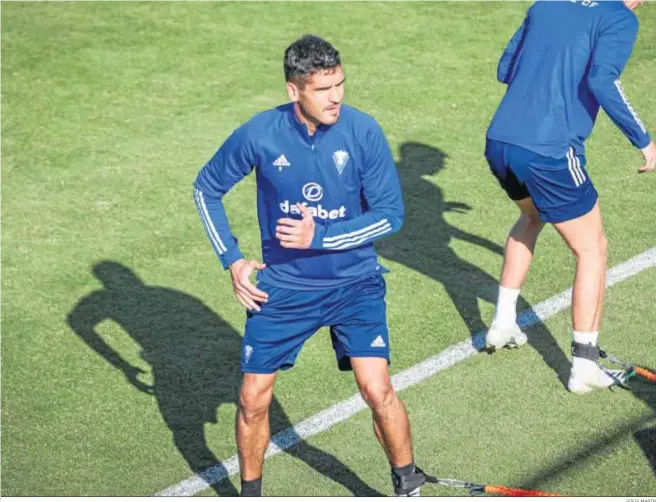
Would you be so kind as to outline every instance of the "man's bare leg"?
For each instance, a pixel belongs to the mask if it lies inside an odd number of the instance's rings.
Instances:
[[[573,289],[572,306],[572,315],[574,350],[571,373],[568,385],[569,390],[580,395],[599,388],[606,388],[616,383],[621,376],[621,371],[610,374],[601,370],[595,361],[598,356],[598,333],[601,321],[605,291],[605,286],[607,251],[607,240],[604,234],[600,209],[598,201],[588,213],[572,220],[554,225],[576,257],[576,270]]]
[[[261,491],[264,456],[270,439],[269,408],[272,399],[276,374],[261,374],[245,373],[240,391],[236,417],[236,432],[242,485],[241,496],[261,496]]]
[[[538,211],[529,197],[515,202],[519,208],[521,213],[519,218],[511,230],[507,239],[504,254],[504,259],[494,320],[491,327],[486,336],[486,345],[491,348],[498,349],[506,346],[517,347],[526,343],[527,339],[516,324],[516,306],[520,291],[529,270],[532,260],[536,243],[544,224],[540,219]]]
[[[388,370],[388,362],[385,358],[367,357],[352,357],[351,363],[361,395],[372,411],[374,432],[387,456],[392,468],[392,474],[397,495],[403,495],[414,496],[419,495],[419,488],[424,482],[423,472],[417,470],[414,464],[410,425],[407,413],[404,405],[398,397],[392,385]]]

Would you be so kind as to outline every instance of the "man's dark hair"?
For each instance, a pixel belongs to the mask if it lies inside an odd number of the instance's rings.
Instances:
[[[303,85],[308,77],[320,70],[329,70],[341,65],[339,52],[328,42],[314,35],[305,35],[296,41],[287,48],[284,55],[284,68],[285,78],[287,82],[292,81],[298,84]]]

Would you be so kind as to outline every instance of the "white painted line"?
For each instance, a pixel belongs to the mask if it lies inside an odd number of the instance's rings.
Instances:
[[[273,437],[266,452],[265,459],[276,455],[307,438],[322,432],[339,423],[344,421],[367,407],[360,395],[357,394],[303,421],[294,427],[286,429]],[[471,338],[449,347],[440,353],[392,377],[394,388],[399,391],[422,381],[480,352],[474,346],[481,346],[486,332],[480,332]],[[191,496],[226,478],[239,473],[238,456],[233,456],[225,462],[207,469],[201,473],[168,488],[157,494],[159,496]],[[522,312],[518,317],[518,324],[524,329],[569,308],[571,302],[572,290],[571,288],[539,304],[532,309]],[[656,246],[609,270],[607,274],[606,287],[612,286],[656,265]]]

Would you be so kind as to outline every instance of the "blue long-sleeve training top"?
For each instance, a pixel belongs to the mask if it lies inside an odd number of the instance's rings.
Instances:
[[[258,273],[258,280],[280,287],[292,289],[316,289],[336,287],[385,271],[379,264],[373,241],[398,231],[403,223],[404,208],[399,180],[391,150],[380,126],[372,117],[352,107],[342,105],[339,120],[332,126],[319,126],[313,135],[309,135],[306,126],[297,119],[293,105],[289,103],[256,115],[234,132],[201,170],[195,182],[195,201],[210,241],[224,268],[243,257],[236,238],[231,232],[222,199],[235,184],[255,169],[257,186],[257,208],[262,244],[262,260],[268,266]],[[295,203],[304,204],[314,216],[315,232],[310,249],[291,249],[281,247],[274,228],[281,217],[302,218]]]
[[[630,104],[620,82],[620,76],[631,54],[638,30],[637,17],[620,1],[538,1],[529,8],[523,23],[511,39],[498,64],[497,79],[508,85],[507,91],[496,112],[487,133],[488,138],[514,144],[548,157],[563,158],[571,145],[578,156],[584,154],[584,142],[591,133],[600,106],[635,147],[643,148],[649,144],[650,137],[644,124]]]

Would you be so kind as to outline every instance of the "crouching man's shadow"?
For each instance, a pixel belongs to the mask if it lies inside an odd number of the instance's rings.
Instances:
[[[147,285],[129,268],[114,262],[101,262],[92,269],[104,287],[82,298],[68,315],[68,323],[75,333],[91,348],[115,368],[123,372],[128,382],[140,391],[150,394],[155,398],[163,419],[172,434],[173,442],[193,472],[212,484],[218,495],[237,496],[238,491],[226,475],[226,470],[207,445],[204,429],[206,423],[216,423],[218,406],[236,403],[241,380],[240,366],[242,338],[233,328],[198,299],[177,290]],[[359,496],[380,496],[355,473],[333,456],[302,441],[285,451]],[[119,324],[141,349],[142,360],[151,366],[152,385],[146,384],[140,376],[143,370],[130,364],[95,331],[96,326],[105,320],[111,320]],[[281,405],[274,396],[270,410],[272,438],[277,433],[292,426]]]

